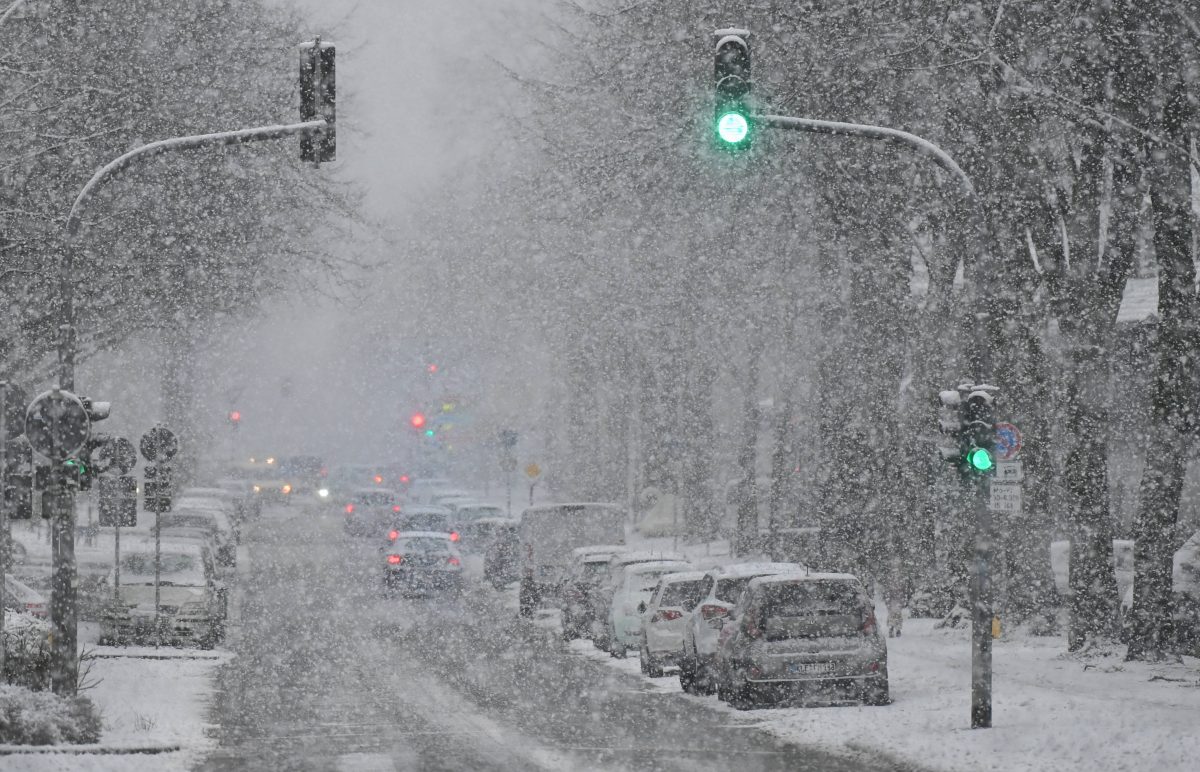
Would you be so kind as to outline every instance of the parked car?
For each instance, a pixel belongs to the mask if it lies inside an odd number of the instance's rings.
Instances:
[[[649,600],[662,575],[691,569],[691,564],[683,561],[656,561],[626,566],[616,581],[607,616],[603,618],[606,623],[607,650],[613,657],[624,658],[628,649],[638,647],[641,636],[641,613],[645,608],[645,602]]]
[[[428,531],[393,531],[384,550],[384,565],[383,592],[386,597],[397,593],[409,595],[445,592],[458,593],[462,591],[462,566],[461,557],[449,533]]]
[[[357,488],[351,495],[349,500],[344,506],[344,529],[347,534],[354,536],[373,536],[377,538],[387,531],[389,521],[393,515],[401,511],[401,505],[395,491],[390,488]]]
[[[710,693],[715,690],[715,677],[713,669],[721,630],[728,619],[738,598],[754,577],[801,571],[803,567],[794,563],[745,563],[720,566],[707,572],[705,594],[685,618],[683,629],[682,656],[678,663],[680,683],[685,692]]]
[[[155,629],[155,546],[153,540],[142,540],[123,549],[119,565],[120,573],[117,599],[107,606],[101,618],[100,642],[103,646],[155,642],[160,633],[163,643],[174,645],[196,645],[210,649],[223,638],[227,603],[225,587],[216,579],[212,558],[199,545],[181,541],[164,542],[161,546],[159,625]],[[110,589],[117,577],[111,572],[106,581]]]
[[[465,552],[477,554],[483,553],[490,542],[496,522],[517,523],[515,519],[503,517],[503,508],[490,505],[471,504],[457,509],[452,516],[452,527],[462,535],[459,548]]]
[[[775,702],[812,690],[849,692],[871,706],[890,703],[886,642],[876,622],[872,600],[859,580],[850,574],[790,573],[753,578],[737,602],[737,615],[723,636],[716,660],[718,696],[739,709]]]
[[[683,631],[687,617],[699,600],[705,596],[707,587],[707,575],[701,571],[688,571],[662,575],[649,601],[639,606],[642,618],[639,657],[641,672],[652,677],[662,677],[665,667],[677,665],[682,655]]]
[[[621,545],[592,545],[573,549],[571,561],[560,584],[559,602],[564,640],[571,640],[585,636],[592,628],[592,607],[588,599],[608,577],[609,561],[614,554],[625,551],[625,547]]]
[[[3,609],[16,612],[27,613],[44,620],[49,617],[49,607],[48,600],[37,591],[17,579],[11,574],[5,574],[5,591],[3,599]]]
[[[484,579],[499,590],[508,584],[519,579],[519,521],[515,519],[501,518],[491,518],[477,521],[476,526],[487,526],[491,532],[484,550]]]
[[[679,554],[659,551],[627,551],[614,553],[609,559],[607,566],[603,571],[603,578],[595,586],[590,588],[586,601],[587,609],[586,613],[592,622],[589,633],[596,647],[607,652],[609,648],[608,627],[607,622],[613,595],[625,569],[630,565],[667,560],[686,562],[686,558]]]
[[[593,544],[623,544],[625,540],[624,526],[625,514],[621,508],[614,504],[571,503],[529,507],[521,516],[519,558],[521,562],[521,585],[519,595],[519,607],[521,616],[531,616],[535,608],[553,603],[558,590],[557,582],[561,579],[573,548]]]
[[[401,531],[427,531],[448,534],[453,541],[458,542],[462,536],[450,526],[449,513],[445,508],[431,505],[402,505],[387,520],[388,530]]]
[[[157,516],[158,527],[165,536],[175,533],[181,536],[187,536],[199,532],[206,536],[215,559],[222,566],[233,569],[236,565],[237,553],[237,540],[231,521],[223,511],[215,509],[195,509],[181,505]]]

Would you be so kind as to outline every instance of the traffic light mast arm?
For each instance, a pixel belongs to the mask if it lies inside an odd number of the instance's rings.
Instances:
[[[909,132],[882,126],[773,115],[753,115],[755,126],[838,136],[857,137],[903,145],[932,160],[955,177],[964,195],[970,202],[968,209],[972,220],[972,234],[977,260],[987,262],[991,251],[988,236],[987,222],[981,200],[970,177],[947,152],[932,142]],[[970,356],[976,379],[980,381],[991,379],[990,341],[981,323],[976,327],[975,347]],[[987,270],[979,272],[982,279],[987,279]]]
[[[265,140],[278,139],[297,135],[318,136],[325,132],[330,126],[324,118],[293,124],[264,126],[230,131],[165,139],[147,144],[123,154],[98,170],[78,194],[67,219],[65,231],[69,241],[78,236],[83,212],[99,187],[106,182],[118,176],[136,162],[170,152],[198,149],[208,147],[236,145]]]

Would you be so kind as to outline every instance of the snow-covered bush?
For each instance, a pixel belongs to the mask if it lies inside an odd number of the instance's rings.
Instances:
[[[100,715],[94,704],[85,697],[61,697],[50,692],[34,691],[20,686],[0,684],[0,743],[25,745],[71,743],[93,743],[99,740],[102,724]]]
[[[5,625],[0,643],[5,649],[4,673],[0,674],[0,682],[20,685],[37,690],[47,689],[50,684],[50,627],[48,623],[29,614],[9,611],[5,613]]]

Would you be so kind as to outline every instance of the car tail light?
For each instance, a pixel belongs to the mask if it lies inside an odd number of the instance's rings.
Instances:
[[[399,537],[399,530],[391,530],[388,535],[389,540],[394,541]]]
[[[387,557],[387,562],[392,565],[399,565],[402,561],[402,556],[397,554],[389,554]]]
[[[762,634],[762,630],[757,619],[752,616],[747,615],[744,625],[744,630],[747,636],[752,639],[758,639]]]
[[[348,504],[345,506],[345,510],[346,514],[351,514],[353,513],[355,508],[353,504]]]
[[[651,620],[652,623],[670,621],[680,619],[682,615],[681,611],[667,609],[657,611]]]
[[[450,556],[447,561],[448,565],[455,566],[460,566],[460,562],[459,558],[455,556]]]
[[[449,535],[449,540],[452,542],[458,542],[460,539],[460,535],[457,531],[452,531]]]
[[[393,505],[392,507],[392,511],[397,513],[401,511],[401,506],[399,505]]]
[[[876,661],[877,662],[871,662],[868,666],[868,670],[871,672],[878,672],[880,668],[880,663]]]
[[[875,635],[877,628],[877,624],[873,609],[867,609],[860,630],[865,635]]]
[[[707,604],[700,607],[700,612],[702,619],[706,620],[727,617],[730,610],[723,606]]]

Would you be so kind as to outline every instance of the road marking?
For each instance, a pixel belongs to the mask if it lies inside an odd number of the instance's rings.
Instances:
[[[337,757],[335,767],[338,772],[397,772],[397,767],[393,758],[385,754],[373,753],[347,753]],[[414,768],[409,765],[419,763],[419,758],[415,754],[405,754],[404,769]]]

